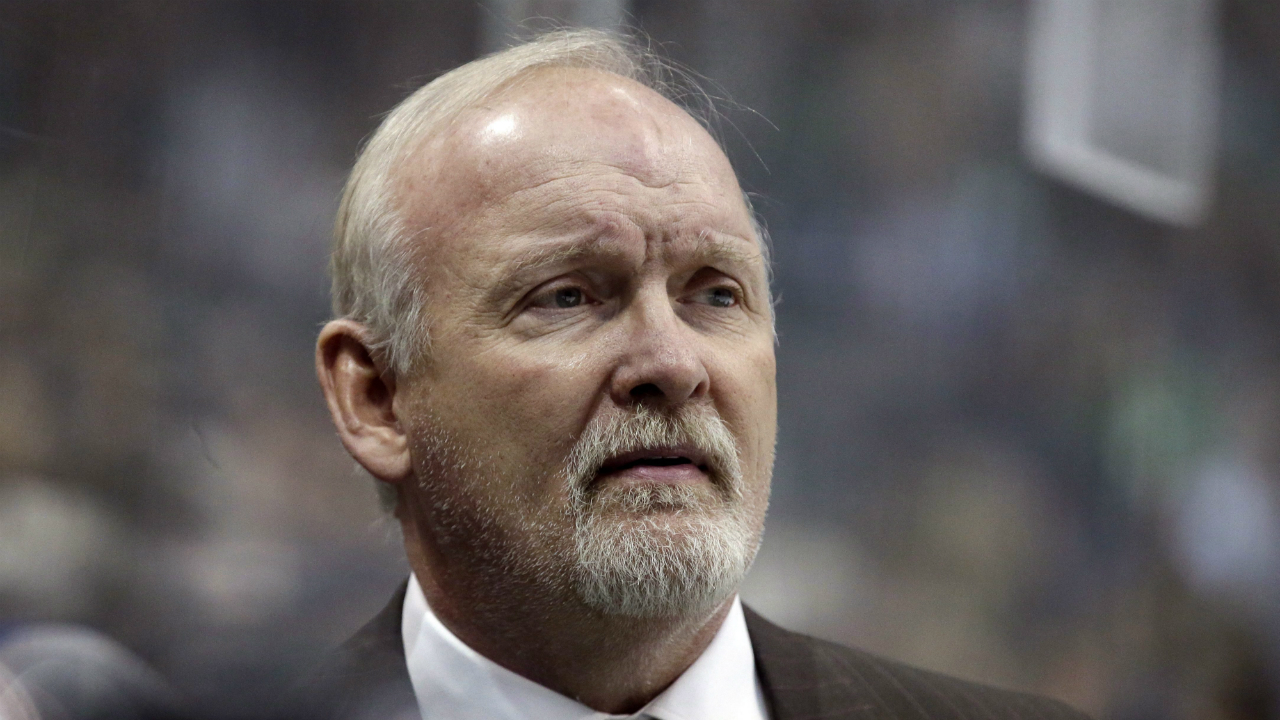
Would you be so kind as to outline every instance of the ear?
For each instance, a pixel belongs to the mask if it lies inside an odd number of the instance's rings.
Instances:
[[[371,336],[365,325],[341,318],[327,323],[320,333],[316,348],[317,375],[340,438],[347,451],[374,477],[384,482],[397,483],[407,478],[412,470],[407,436],[394,410],[396,387],[394,375],[381,369],[370,350]]]

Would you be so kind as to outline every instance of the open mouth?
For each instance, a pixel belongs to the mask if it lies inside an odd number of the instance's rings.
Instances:
[[[693,448],[650,448],[622,454],[611,458],[603,464],[597,475],[602,476],[624,473],[658,477],[674,473],[683,474],[694,471],[706,474],[708,470],[704,453]]]
[[[693,464],[691,460],[685,457],[656,457],[654,458],[644,458],[620,465],[613,468],[606,468],[613,471],[628,469],[632,467],[643,466],[648,466],[663,467],[686,464]]]

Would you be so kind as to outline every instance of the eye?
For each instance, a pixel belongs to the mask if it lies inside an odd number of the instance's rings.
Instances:
[[[552,304],[558,308],[571,308],[576,307],[582,304],[584,300],[584,294],[581,288],[573,287],[564,287],[554,291],[552,299]]]
[[[568,284],[561,284],[542,290],[532,297],[528,307],[546,310],[559,310],[579,308],[591,304],[593,299],[588,290],[580,285]]]
[[[695,302],[702,303],[714,308],[730,308],[739,305],[739,294],[733,287],[723,286],[715,286],[700,290],[694,295]]]
[[[715,307],[728,308],[737,304],[737,298],[736,294],[732,289],[725,287],[717,287],[706,290],[705,295],[709,304]]]

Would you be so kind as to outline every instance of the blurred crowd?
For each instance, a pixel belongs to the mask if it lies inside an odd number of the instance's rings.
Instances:
[[[1217,6],[1223,58],[1214,199],[1203,223],[1178,229],[1145,219],[1036,173],[1019,144],[1028,2],[1013,0],[633,0],[628,19],[667,54],[707,79],[722,111],[716,125],[772,236],[778,301],[780,434],[769,530],[743,598],[782,624],[946,672],[1058,697],[1106,720],[1280,718],[1280,6],[1260,0],[1221,0]],[[485,5],[472,2],[8,2],[0,7],[0,659],[38,623],[74,623],[114,638],[177,690],[220,717],[253,717],[290,678],[370,616],[406,571],[395,530],[380,515],[372,488],[337,443],[313,377],[312,342],[327,312],[326,251],[336,198],[359,143],[404,93],[485,48]]]

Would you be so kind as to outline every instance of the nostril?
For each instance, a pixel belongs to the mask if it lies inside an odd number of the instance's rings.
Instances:
[[[635,400],[642,400],[660,398],[665,395],[662,391],[655,383],[645,383],[632,388],[629,395]]]

